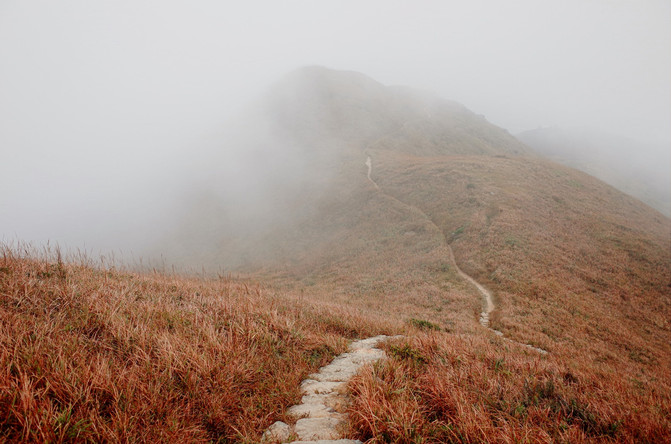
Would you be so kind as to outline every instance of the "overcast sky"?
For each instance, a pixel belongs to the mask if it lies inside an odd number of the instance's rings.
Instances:
[[[640,139],[667,142],[671,136],[671,4],[668,0],[444,1],[331,1],[113,0],[0,0],[0,240],[20,239],[80,244],[97,236],[126,236],[131,244],[152,237],[127,220],[133,210],[147,207],[144,198],[159,192],[166,202],[180,190],[170,188],[188,158],[188,149],[216,131],[228,115],[287,71],[312,64],[362,72],[386,84],[403,84],[427,89],[459,102],[513,133],[542,126],[588,126]],[[89,247],[110,248],[121,244],[88,242]]]

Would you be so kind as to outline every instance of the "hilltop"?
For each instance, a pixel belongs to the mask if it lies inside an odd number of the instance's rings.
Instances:
[[[392,132],[397,133],[398,144],[396,150],[424,155],[469,154],[518,154],[529,153],[529,149],[504,130],[491,124],[459,103],[441,98],[432,93],[403,86],[386,86],[360,73],[334,70],[311,65],[288,74],[271,88],[261,100],[261,105],[280,128],[292,136],[295,141],[322,146],[325,140],[337,140],[343,149],[360,150],[373,141]]]

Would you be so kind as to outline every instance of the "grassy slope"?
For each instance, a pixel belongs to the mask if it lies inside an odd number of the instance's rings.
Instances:
[[[669,436],[669,391],[663,380],[655,383],[616,377],[578,352],[570,358],[554,353],[544,357],[522,347],[502,341],[484,329],[440,331],[427,322],[413,322],[417,328],[402,328],[410,313],[395,299],[385,299],[385,310],[378,310],[373,297],[352,298],[348,308],[327,301],[332,295],[317,285],[279,293],[249,281],[132,274],[20,257],[6,251],[0,262],[0,334],[2,438],[12,441],[257,442],[265,426],[282,417],[286,407],[298,401],[298,381],[345,348],[347,338],[402,331],[408,338],[388,345],[389,362],[365,369],[350,385],[353,395],[351,436],[381,442],[507,442],[513,439],[544,443],[552,439],[574,442],[611,440],[660,441]]]
[[[348,338],[398,331],[392,322],[352,309],[326,303],[308,302],[290,294],[277,294],[252,283],[227,279],[202,280],[159,275],[141,275],[23,258],[5,249],[0,261],[0,440],[31,442],[89,441],[94,442],[257,442],[264,428],[281,417],[287,406],[299,400],[298,384],[304,377],[345,349]]]
[[[498,307],[492,325],[514,340],[539,345],[551,352],[545,359],[478,332],[465,336],[434,333],[423,340],[415,339],[391,349],[394,359],[367,372],[353,383],[355,436],[393,442],[409,442],[421,436],[429,442],[434,442],[527,439],[536,442],[555,440],[571,442],[608,440],[636,442],[661,442],[671,437],[671,349],[671,313],[669,220],[639,202],[582,173],[537,159],[483,157],[477,156],[419,158],[382,151],[373,152],[378,166],[373,177],[384,192],[407,204],[409,211],[422,210],[440,229],[453,248],[460,266],[495,291]]]
[[[396,345],[389,363],[367,371],[351,385],[354,396],[352,437],[383,442],[412,442],[421,438],[428,442],[528,440],[538,442],[662,441],[671,436],[671,380],[669,258],[669,220],[645,205],[584,174],[541,159],[476,156],[416,157],[392,151],[371,150],[374,160],[373,176],[382,192],[365,179],[365,168],[352,160],[338,188],[343,195],[323,205],[322,218],[301,228],[309,251],[274,277],[276,282],[298,281],[312,297],[365,306],[394,320],[425,319],[443,329]],[[540,346],[551,352],[546,358],[497,338],[476,324],[482,298],[456,274],[444,243],[450,242],[460,266],[494,291],[498,308],[491,322],[509,338]],[[319,236],[325,228],[332,234],[328,239]]]
[[[328,197],[317,219],[300,227],[304,245],[294,259],[261,275],[269,286],[225,279],[206,280],[113,272],[22,258],[6,251],[0,267],[3,434],[11,440],[91,440],[256,442],[265,427],[297,401],[299,380],[345,348],[346,338],[403,331],[408,338],[389,346],[390,361],[367,369],[352,382],[351,436],[381,442],[505,442],[516,439],[533,441],[662,441],[671,436],[668,335],[667,252],[664,235],[668,221],[625,196],[584,175],[537,160],[473,157],[419,158],[375,151],[374,177],[385,192],[380,194],[365,178],[365,167],[353,161],[343,172],[339,192]],[[451,242],[460,265],[495,291],[500,309],[492,322],[510,337],[544,346],[552,352],[547,357],[499,339],[477,324],[481,298],[458,276],[446,257],[445,237]],[[412,318],[433,322],[440,330],[431,329],[431,323],[413,322],[420,330],[402,327]]]
[[[181,227],[166,238],[160,249],[173,262],[200,270],[201,264],[213,271],[246,265],[291,265],[304,260],[298,256],[336,245],[346,236],[346,244],[354,241],[346,231],[359,224],[363,214],[381,219],[387,216],[385,206],[366,193],[370,185],[365,178],[365,151],[384,139],[389,149],[421,155],[456,154],[519,154],[528,152],[528,148],[506,132],[460,105],[411,88],[385,86],[359,73],[336,71],[318,67],[308,67],[290,73],[266,93],[241,121],[239,134],[230,142],[254,154],[249,165],[241,155],[239,169],[250,174],[229,185],[237,199],[228,196],[233,203],[246,193],[245,204],[254,208],[250,217],[245,218],[234,204],[229,209],[222,201],[227,189],[225,182],[212,192],[195,197],[176,217],[182,218]],[[223,140],[220,157],[212,159],[211,165],[226,164],[229,150]],[[391,219],[408,218],[405,212],[395,213]],[[364,228],[367,238],[377,231]],[[226,175],[225,169],[215,175]],[[331,206],[342,209],[337,212]]]
[[[497,292],[500,309],[493,324],[512,337],[552,349],[558,343],[588,351],[597,359],[621,361],[621,354],[635,362],[670,368],[671,312],[671,244],[669,220],[648,207],[589,176],[550,162],[520,158],[463,157],[411,159],[380,155],[380,167],[376,174],[382,189],[414,207],[422,209],[441,230],[453,247],[458,263],[468,272]],[[599,349],[599,343],[608,344],[611,354]]]
[[[543,357],[532,351],[487,335],[458,335],[432,332],[388,345],[387,351],[391,357],[388,361],[366,368],[350,384],[354,400],[349,410],[352,424],[351,436],[373,443],[389,442],[404,443],[412,442],[433,443],[460,442],[474,443],[489,442],[498,443],[521,442],[538,443],[561,442],[573,443],[592,442],[668,442],[671,432],[669,413],[671,406],[668,387],[663,380],[651,385],[632,382],[591,364],[578,352],[570,359],[553,354]]]
[[[341,172],[340,183],[333,186],[336,191],[323,200],[317,217],[286,233],[278,233],[277,238],[292,239],[290,252],[285,263],[271,265],[262,273],[255,274],[280,289],[302,287],[309,295],[344,304],[361,304],[375,312],[394,317],[428,319],[446,329],[471,333],[477,326],[472,322],[481,309],[478,293],[466,283],[460,280],[456,271],[449,263],[449,256],[441,232],[418,210],[413,210],[376,190],[366,177],[364,164],[354,162],[360,155]]]
[[[406,120],[400,119],[385,134],[357,144],[364,153],[353,149],[340,174],[342,182],[333,187],[343,196],[327,199],[318,218],[305,224],[300,231],[308,240],[303,246],[310,254],[296,255],[281,276],[308,284],[312,295],[365,306],[393,317],[427,319],[453,333],[432,332],[433,345],[409,341],[404,352],[396,353],[390,365],[398,370],[381,378],[390,384],[376,389],[380,374],[368,373],[352,387],[356,396],[352,413],[367,412],[359,416],[352,436],[404,443],[422,435],[435,442],[522,439],[580,441],[587,440],[660,441],[670,437],[671,355],[670,225],[667,218],[588,175],[536,158],[506,158],[507,142],[496,152],[503,135],[475,122],[436,116],[436,108],[421,108]],[[491,336],[476,325],[481,297],[460,279],[449,263],[445,242],[451,243],[460,267],[494,290],[498,309],[492,317],[492,325],[513,339],[540,346],[552,352],[545,359]],[[380,194],[365,178],[364,155],[371,154],[374,160],[373,178],[383,190]],[[454,362],[445,359],[456,351],[462,364],[460,384],[454,384]],[[434,399],[425,397],[437,386],[445,389]],[[368,390],[360,390],[367,377]],[[485,151],[479,146],[490,138]]]

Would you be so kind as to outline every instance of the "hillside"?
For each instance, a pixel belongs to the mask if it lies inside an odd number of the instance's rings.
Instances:
[[[494,312],[493,325],[509,337],[547,349],[570,354],[577,349],[597,360],[636,366],[669,367],[670,311],[671,307],[669,221],[642,203],[587,175],[546,161],[518,158],[453,157],[445,158],[421,158],[391,155],[382,151],[373,153],[379,166],[374,177],[381,190],[414,209],[418,209],[438,228],[451,246],[460,267],[496,293],[498,310]]]
[[[209,177],[175,216],[181,223],[157,248],[172,263],[205,271],[197,276],[127,272],[4,247],[0,258],[1,360],[3,439],[38,442],[45,440],[231,442],[258,442],[264,430],[276,420],[297,421],[283,413],[300,399],[299,382],[342,351],[350,340],[383,334],[404,336],[384,344],[389,359],[365,366],[347,387],[351,403],[340,407],[350,414],[345,436],[368,442],[667,442],[671,434],[671,220],[636,199],[587,174],[537,156],[515,138],[460,105],[410,88],[385,86],[361,74],[310,67],[289,74],[254,103],[203,167],[202,177]],[[494,294],[491,314],[475,281]]]
[[[406,88],[383,86],[360,74],[307,67],[289,75],[270,94],[263,113],[298,152],[305,153],[307,169],[323,171],[318,187],[306,182],[288,195],[274,197],[298,216],[279,212],[278,223],[259,231],[263,236],[250,241],[255,247],[237,252],[246,241],[221,242],[221,251],[246,253],[245,268],[280,289],[301,288],[343,304],[364,303],[371,311],[393,317],[400,311],[410,317],[428,320],[449,331],[477,335],[481,328],[476,321],[483,303],[479,292],[460,276],[451,259],[451,250],[461,268],[493,291],[496,308],[491,315],[491,326],[515,341],[540,347],[571,362],[573,368],[614,378],[622,384],[660,393],[668,400],[671,362],[671,222],[646,205],[591,176],[531,155],[528,149],[505,132],[457,104]],[[372,166],[369,180],[367,162]]]
[[[548,319],[538,314],[546,297],[567,301],[574,312],[583,303],[590,311],[594,306],[592,299],[608,301],[596,311],[611,313],[610,304],[619,309],[615,325],[622,325],[620,316],[634,317],[634,325],[669,313],[669,219],[586,174],[528,155],[528,149],[505,132],[457,104],[409,88],[386,87],[361,74],[310,67],[290,73],[257,102],[254,113],[265,117],[263,128],[275,128],[264,136],[281,135],[270,145],[255,143],[255,159],[268,151],[287,158],[284,163],[272,162],[267,170],[255,163],[260,178],[270,170],[275,181],[270,190],[258,190],[258,204],[241,229],[217,194],[205,195],[202,202],[189,209],[185,225],[193,235],[180,243],[180,252],[199,247],[190,253],[189,260],[225,268],[233,266],[310,285],[329,286],[344,298],[377,295],[382,310],[388,297],[413,307],[443,308],[444,298],[453,299],[453,308],[434,314],[445,326],[457,323],[467,330],[480,304],[477,293],[450,268],[447,244],[451,244],[458,262],[465,270],[493,288],[499,300],[493,323],[513,335],[549,348],[574,335],[555,332],[554,322],[530,328],[530,319]],[[661,319],[643,342],[664,343],[669,325]],[[367,177],[366,159],[372,160],[372,177],[379,189]],[[517,320],[512,311],[528,313]],[[434,302],[427,304],[416,299],[427,297]]]
[[[503,442],[523,438],[531,442],[664,442],[671,434],[668,414],[671,401],[665,369],[641,369],[634,375],[611,361],[595,360],[582,353],[542,355],[501,339],[482,328],[470,332],[441,328],[425,320],[409,318],[410,312],[396,301],[389,300],[386,314],[372,307],[373,297],[353,297],[347,305],[332,302],[332,293],[309,287],[279,291],[248,279],[184,277],[175,275],[141,274],[90,265],[81,257],[64,262],[58,254],[20,253],[3,247],[0,263],[0,364],[0,413],[3,418],[0,436],[9,442],[85,442],[92,441],[257,443],[267,426],[280,419],[290,423],[297,420],[283,413],[300,399],[299,382],[344,349],[350,340],[380,334],[404,334],[385,346],[389,359],[363,369],[348,386],[352,402],[346,406],[350,419],[347,436],[373,442]]]
[[[300,69],[289,74],[271,88],[260,105],[282,130],[290,134],[293,140],[322,147],[325,141],[336,140],[343,150],[357,148],[395,131],[400,142],[396,149],[402,151],[411,150],[413,154],[520,154],[529,152],[528,148],[505,131],[489,123],[481,116],[477,115],[458,103],[440,98],[428,92],[400,86],[385,86],[362,74],[354,72],[330,70],[322,67],[314,66]]]
[[[191,219],[208,220],[215,230],[195,230],[206,239],[198,244],[213,262],[223,267],[231,254],[247,269],[307,285],[329,286],[344,299],[368,296],[381,311],[392,300],[413,312],[441,310],[431,314],[433,321],[470,330],[472,314],[479,312],[479,294],[450,267],[448,243],[452,246],[458,265],[495,291],[498,309],[493,315],[493,324],[512,337],[550,349],[563,345],[593,347],[578,340],[579,332],[590,331],[589,338],[615,341],[610,325],[623,329],[624,342],[595,348],[594,358],[613,355],[617,362],[626,354],[653,366],[669,359],[670,220],[643,204],[592,177],[554,163],[527,156],[527,149],[505,132],[457,104],[406,88],[386,87],[361,74],[310,67],[291,73],[276,85],[261,102],[262,112],[281,135],[280,144],[258,149],[276,150],[286,144],[306,158],[304,166],[322,180],[303,178],[286,188],[273,187],[269,205],[255,230],[229,231],[224,218],[210,212],[189,211]],[[274,177],[301,175],[298,170],[275,163]],[[367,176],[366,159],[371,159],[374,184]],[[207,207],[224,210],[222,203],[212,202]]]
[[[253,281],[222,276],[212,279],[156,274],[143,274],[92,265],[90,259],[79,257],[62,260],[60,252],[40,253],[23,246],[19,249],[0,248],[0,442],[258,442],[264,427],[283,414],[285,406],[301,398],[297,385],[307,375],[345,349],[349,338],[399,330],[400,323],[327,302],[306,301],[296,293],[276,293]]]

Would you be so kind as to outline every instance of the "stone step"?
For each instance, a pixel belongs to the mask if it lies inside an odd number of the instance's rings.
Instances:
[[[362,444],[358,440],[342,439],[342,429],[347,419],[344,412],[348,402],[346,391],[347,383],[359,370],[363,365],[377,361],[385,357],[384,351],[375,347],[389,337],[382,335],[353,342],[349,347],[349,351],[338,356],[330,363],[319,370],[301,383],[300,388],[303,395],[301,404],[290,407],[287,411],[288,415],[298,418],[294,427],[279,421],[269,427],[263,436],[262,441],[268,443],[287,442],[292,437],[296,437],[300,440],[293,444],[310,443]]]

